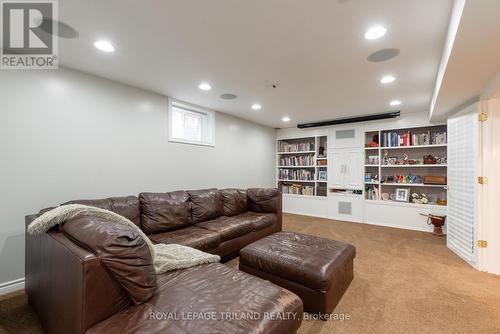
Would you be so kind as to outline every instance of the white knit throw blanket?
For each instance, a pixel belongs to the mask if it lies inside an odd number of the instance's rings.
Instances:
[[[113,212],[104,209],[76,204],[70,204],[58,207],[43,214],[34,220],[27,228],[28,233],[33,234],[39,234],[44,233],[56,225],[61,224],[73,218],[80,216],[92,216],[102,218],[115,223],[128,226],[136,231],[146,242],[150,250],[151,255],[154,260],[155,269],[157,274],[163,273],[171,270],[187,268],[207,263],[212,263],[220,261],[220,256],[209,254],[193,248],[176,244],[153,244],[149,238],[143,233],[141,229],[132,222],[126,218]]]

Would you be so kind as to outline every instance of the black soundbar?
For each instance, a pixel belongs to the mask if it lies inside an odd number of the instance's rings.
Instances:
[[[400,116],[400,111],[391,112],[387,113],[377,114],[347,118],[342,118],[333,120],[316,122],[308,123],[297,124],[297,127],[301,129],[308,128],[324,126],[361,122],[378,120],[385,119],[395,118]]]

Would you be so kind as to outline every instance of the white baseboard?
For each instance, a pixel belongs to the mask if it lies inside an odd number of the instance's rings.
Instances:
[[[328,218],[325,216],[316,214],[306,213],[295,211],[283,211],[283,213],[285,213],[297,215],[307,216],[321,218]]]
[[[402,229],[417,231],[423,232],[427,232],[431,233],[433,232],[433,228],[432,226],[426,227],[419,227],[404,225],[400,225],[387,223],[368,221],[366,221],[365,224],[388,227]]]
[[[21,278],[19,279],[3,283],[0,284],[0,295],[4,295],[13,292],[24,289],[25,285],[25,278]]]
[[[419,227],[411,226],[386,223],[381,222],[367,221],[361,222],[355,220],[351,221],[347,219],[332,219],[333,220],[343,221],[347,222],[356,223],[362,223],[372,225],[387,227],[402,229],[415,231],[426,232],[432,233],[433,229],[433,226]],[[331,219],[325,216],[312,214],[292,211],[283,211],[283,213],[287,213],[291,214],[307,216],[314,217],[322,218]],[[444,235],[447,232],[444,230]]]

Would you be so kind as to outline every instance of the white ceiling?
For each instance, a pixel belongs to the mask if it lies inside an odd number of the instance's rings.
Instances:
[[[295,126],[296,123],[384,112],[395,109],[388,104],[393,99],[401,99],[403,103],[400,108],[403,112],[428,111],[443,47],[453,0],[252,0],[146,0],[110,0],[102,1],[60,0],[59,19],[77,29],[80,35],[76,40],[60,39],[60,64],[107,78],[167,95],[274,127]],[[381,63],[370,63],[366,59],[370,53],[384,48],[397,48],[402,51],[397,58]],[[389,32],[379,40],[364,40],[364,33],[372,24],[383,24]],[[105,54],[94,49],[93,42],[102,38],[112,41],[117,50],[112,54]],[[384,86],[378,82],[385,73],[397,76],[397,82]],[[209,81],[213,88],[209,93],[196,88],[201,81]],[[238,94],[238,100],[228,101],[219,98],[222,93]],[[252,111],[250,105],[257,101],[264,106],[261,111]],[[280,120],[285,115],[293,120],[286,125]],[[270,88],[271,83],[280,83],[277,89]]]
[[[442,64],[446,68],[441,85],[437,89],[436,102],[432,114],[432,119],[436,121],[444,120],[451,113],[461,106],[477,99],[484,93],[488,86],[500,73],[500,0],[470,0],[465,2],[461,18],[448,61]]]

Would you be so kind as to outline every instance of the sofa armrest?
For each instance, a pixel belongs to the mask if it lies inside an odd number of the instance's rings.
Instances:
[[[256,212],[265,213],[272,213],[276,214],[277,218],[278,231],[282,231],[282,194],[278,189],[274,188],[249,188],[247,191],[248,204],[249,210]]]
[[[102,265],[100,261],[94,254],[75,244],[56,228],[48,232],[38,235],[31,235],[26,232],[26,260],[25,264],[26,278],[26,289],[29,301],[35,310],[46,332],[51,333],[84,333],[89,328],[131,305],[130,298]],[[26,226],[37,216],[26,216]]]

